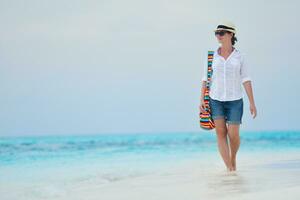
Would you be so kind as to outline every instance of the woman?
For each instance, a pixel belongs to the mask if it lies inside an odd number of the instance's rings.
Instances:
[[[250,111],[254,119],[257,113],[252,90],[251,79],[248,73],[247,66],[244,61],[244,57],[239,50],[238,50],[233,46],[237,40],[236,35],[236,30],[234,24],[227,22],[223,22],[218,25],[216,30],[214,31],[218,41],[221,45],[214,52],[212,67],[212,71],[213,71],[210,82],[210,89],[209,94],[210,98],[209,103],[211,109],[212,119],[214,120],[217,137],[219,152],[223,159],[228,171],[236,171],[236,156],[240,144],[239,127],[242,122],[243,106],[242,85],[244,86],[250,103]],[[206,64],[204,67],[204,73],[202,79],[201,100],[200,111],[203,112],[205,108],[204,98],[204,94],[207,78],[207,57],[206,60]],[[227,139],[227,134],[230,142],[230,149],[229,147]]]

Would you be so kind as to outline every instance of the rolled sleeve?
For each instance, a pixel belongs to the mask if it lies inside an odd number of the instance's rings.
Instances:
[[[243,83],[247,81],[252,81],[252,79],[250,75],[248,67],[247,62],[245,62],[245,57],[246,56],[242,55],[241,64],[240,72],[241,76],[241,82]]]

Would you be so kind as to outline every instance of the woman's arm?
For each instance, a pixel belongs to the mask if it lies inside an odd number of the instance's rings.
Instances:
[[[202,81],[201,92],[200,101],[204,100],[204,96],[206,85],[206,81]]]
[[[257,112],[255,104],[253,95],[252,86],[251,84],[252,80],[250,76],[250,74],[248,70],[248,66],[246,62],[245,61],[245,56],[242,56],[241,65],[241,77],[242,83],[244,87],[248,97],[250,105],[250,111],[253,116],[253,118],[255,118],[257,114]]]
[[[200,102],[203,103],[205,90],[206,86],[207,78],[207,72],[208,68],[207,63],[207,55],[206,53],[203,57],[203,62],[204,60],[202,68],[203,71],[201,81],[202,85],[201,83],[201,89]]]
[[[205,106],[204,97],[206,85],[206,81],[202,81],[201,91],[200,100],[200,105],[199,106],[200,112],[204,112],[205,110]]]
[[[253,116],[253,118],[255,118],[257,114],[256,106],[255,105],[253,93],[252,88],[251,81],[247,81],[243,82],[243,85],[247,94],[249,100],[250,106],[250,111]]]

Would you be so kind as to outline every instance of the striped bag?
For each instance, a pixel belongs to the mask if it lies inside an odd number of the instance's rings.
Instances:
[[[200,119],[200,127],[203,129],[207,130],[211,130],[215,128],[215,125],[213,120],[211,116],[211,112],[209,104],[209,96],[210,82],[212,74],[212,64],[214,51],[208,51],[208,62],[207,75],[207,79],[204,96],[205,107],[205,111],[203,112],[200,111],[199,115]]]

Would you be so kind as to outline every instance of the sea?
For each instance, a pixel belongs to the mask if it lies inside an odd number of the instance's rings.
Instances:
[[[219,155],[215,131],[200,131],[198,132],[155,133],[101,134],[65,135],[31,136],[0,136],[0,200],[19,199],[67,199],[68,194],[80,187],[89,187],[90,185],[105,186],[119,181],[132,179],[149,175],[156,173],[162,169],[166,172],[188,161],[201,161],[203,168],[208,167],[205,162],[209,163],[218,162],[219,166],[224,167]],[[241,141],[238,153],[237,159],[247,155],[268,155],[299,155],[300,149],[300,131],[240,131],[240,137]],[[290,168],[300,168],[300,161],[288,163]],[[273,164],[273,168],[281,166]]]

